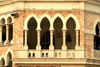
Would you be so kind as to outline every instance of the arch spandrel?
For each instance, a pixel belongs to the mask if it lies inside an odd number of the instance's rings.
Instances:
[[[24,24],[24,30],[28,30],[28,23],[30,19],[31,18],[33,17],[36,21],[38,26],[38,23],[39,21],[37,16],[33,14],[31,14],[25,19]],[[39,27],[37,27],[37,28],[38,28]]]
[[[64,24],[66,25],[69,18],[73,18],[74,22],[75,20],[76,28],[74,29],[80,29],[80,26],[79,21],[76,16],[72,15],[74,14],[69,14],[69,15],[65,17],[65,23]]]

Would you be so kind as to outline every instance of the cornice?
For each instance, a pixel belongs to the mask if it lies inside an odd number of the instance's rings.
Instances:
[[[1,0],[0,3],[0,5],[4,5],[16,2],[74,2],[72,1],[77,2],[77,1],[81,2],[88,1],[86,0],[3,0],[5,1]]]

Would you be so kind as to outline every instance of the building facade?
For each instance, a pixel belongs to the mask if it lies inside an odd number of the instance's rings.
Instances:
[[[0,67],[100,67],[100,19],[100,0],[4,0],[0,1]]]

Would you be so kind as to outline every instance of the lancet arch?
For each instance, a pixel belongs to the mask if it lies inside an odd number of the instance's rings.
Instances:
[[[99,18],[94,22],[93,27],[93,34],[96,34],[95,29],[96,26],[99,22],[100,24],[100,18]]]
[[[39,22],[38,17],[36,15],[32,14],[30,14],[30,15],[26,17],[24,24],[24,30],[28,30],[28,21],[31,20],[29,19],[33,17],[36,21],[37,22]],[[38,25],[38,24],[37,23],[37,25]],[[38,29],[38,26],[37,27]]]
[[[65,17],[65,22],[68,21],[69,18],[73,18],[75,22],[76,26],[75,30],[76,29],[80,29],[80,26],[79,21],[76,16],[72,15],[74,14],[69,14],[69,15]],[[66,22],[65,26],[67,24]]]
[[[52,18],[52,24],[53,22],[52,27],[53,25],[55,20],[59,17],[61,20],[63,25],[64,25],[64,17],[60,14],[59,13],[55,14]],[[63,27],[64,27],[65,26],[63,26]],[[53,27],[53,29],[54,29],[54,28]]]

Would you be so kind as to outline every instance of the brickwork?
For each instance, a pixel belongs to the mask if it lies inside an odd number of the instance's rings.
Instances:
[[[83,19],[84,15],[84,11],[65,11],[67,12],[61,11],[24,11],[26,12],[22,11],[18,11],[19,15],[19,17],[15,18],[14,19],[13,30],[14,34],[13,32],[14,36],[13,35],[14,40],[14,45],[11,46],[1,47],[0,51],[3,51],[1,52],[0,53],[1,54],[6,54],[4,53],[8,50],[7,49],[11,48],[12,50],[16,50],[24,48],[23,47],[23,35],[24,21],[26,18],[27,17],[31,14],[34,14],[38,17],[42,16],[43,14],[47,14],[52,17],[56,14],[58,13],[62,15],[64,17],[65,17],[70,14],[71,14],[75,15],[78,19],[80,23],[81,26],[79,27],[82,29],[84,28],[84,21],[83,23],[84,17]],[[84,40],[83,35],[84,37],[84,31],[82,31],[84,30],[80,30],[80,35],[81,33],[80,38],[80,43],[82,46],[81,45],[82,49],[84,44]],[[14,57],[16,58],[19,57],[15,55],[16,53],[17,55],[17,51],[15,52],[14,53]]]
[[[85,34],[85,35],[84,39],[85,37],[84,45],[85,47],[84,48],[86,49],[85,56],[88,58],[93,58],[93,54],[94,46],[94,35],[92,34]],[[95,13],[91,12],[85,11],[85,18],[84,16],[85,20],[85,24],[84,22],[85,26],[85,30],[86,29],[93,31],[93,25],[94,25],[96,20],[100,17],[100,14]]]
[[[85,28],[85,29],[92,30],[93,30],[93,26],[95,22],[100,16],[100,14],[92,12],[86,11],[85,10],[85,14],[83,15],[85,15],[84,19],[86,20],[84,20],[85,24],[84,22]]]

